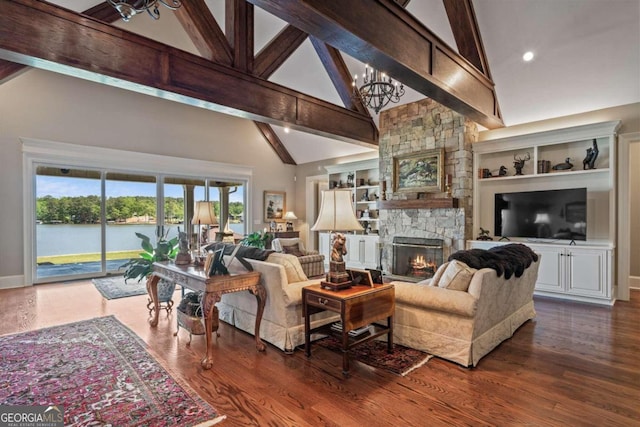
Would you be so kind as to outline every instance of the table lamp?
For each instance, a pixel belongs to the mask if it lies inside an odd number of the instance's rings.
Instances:
[[[353,231],[364,230],[355,215],[352,202],[352,192],[349,188],[344,190],[326,190],[322,191],[322,198],[320,210],[318,217],[315,223],[310,229],[314,231],[329,231],[331,239],[331,249],[329,265],[329,271],[326,277],[326,281],[322,281],[321,285],[334,291],[351,287],[351,281],[345,267],[343,256],[347,254],[346,246],[346,238],[340,231]]]
[[[207,239],[205,235],[203,238],[200,226],[203,225],[219,225],[218,221],[214,213],[213,206],[212,202],[202,201],[198,201],[196,204],[193,217],[191,221],[192,225],[197,223],[198,227],[198,255],[201,251],[201,243],[207,243]]]
[[[537,213],[534,220],[534,224],[538,224],[537,237],[544,238],[551,237],[551,229],[549,224],[551,223],[550,217],[548,213]]]
[[[294,231],[293,224],[292,220],[296,220],[297,218],[293,211],[287,211],[283,217],[283,219],[287,220],[286,225],[287,232],[288,231]]]

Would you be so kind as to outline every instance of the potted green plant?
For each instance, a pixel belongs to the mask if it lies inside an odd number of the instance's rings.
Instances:
[[[264,249],[267,242],[271,236],[269,233],[257,232],[253,232],[246,236],[240,243],[245,246],[251,246],[259,248]]]
[[[178,238],[176,237],[166,241],[166,236],[160,236],[155,248],[153,246],[149,237],[141,233],[135,232],[136,236],[141,239],[141,246],[143,250],[138,258],[132,258],[120,267],[125,269],[124,273],[125,283],[130,279],[137,279],[138,283],[143,279],[147,279],[151,274],[153,270],[153,262],[174,260],[179,250]],[[161,280],[158,284],[158,292],[159,302],[172,303],[172,296],[175,290],[176,284],[172,282]]]

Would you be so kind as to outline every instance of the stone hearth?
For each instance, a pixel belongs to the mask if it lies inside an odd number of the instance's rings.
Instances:
[[[392,271],[393,253],[393,239],[397,236],[443,240],[443,257],[445,261],[451,253],[464,248],[466,240],[472,238],[473,157],[471,144],[479,139],[476,123],[430,99],[425,99],[414,103],[400,106],[381,112],[380,119],[379,168],[380,178],[387,190],[386,199],[396,201],[417,199],[418,193],[393,193],[393,160],[395,156],[401,156],[444,147],[445,153],[444,166],[446,174],[451,176],[451,196],[445,193],[430,193],[425,195],[430,198],[443,198],[452,197],[457,199],[457,207],[435,208],[431,209],[423,208],[404,209],[400,208],[381,209],[379,217],[379,231],[382,248],[382,265],[385,272]]]

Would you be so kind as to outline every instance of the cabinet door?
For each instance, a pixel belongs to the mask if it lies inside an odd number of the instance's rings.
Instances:
[[[536,252],[542,256],[538,273],[538,277],[535,288],[536,291],[557,292],[565,292],[564,279],[563,281],[565,256],[564,249],[560,248],[535,247],[531,244],[531,248]]]
[[[348,253],[345,257],[345,262],[347,263],[347,267],[362,268],[363,261],[361,259],[361,244],[360,240],[361,236],[352,234],[347,236],[347,249]]]
[[[330,233],[319,233],[319,243],[318,241],[319,247],[319,253],[324,255],[325,257],[325,265],[328,265],[328,263],[330,259]]]
[[[567,289],[570,294],[584,296],[605,298],[610,296],[607,275],[608,277],[608,257],[609,251],[592,249],[572,249],[567,250],[566,262],[567,268]]]
[[[361,254],[361,258],[365,268],[376,268],[378,264],[378,236],[361,236],[363,241],[360,246],[362,252]]]

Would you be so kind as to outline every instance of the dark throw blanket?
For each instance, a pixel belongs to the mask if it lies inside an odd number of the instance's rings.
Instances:
[[[474,269],[489,268],[494,269],[500,278],[504,273],[505,279],[510,279],[513,274],[517,277],[521,277],[525,269],[538,260],[538,255],[526,245],[520,244],[508,244],[493,247],[488,250],[480,249],[474,249],[458,251],[449,256],[448,260],[457,260],[463,262]]]

